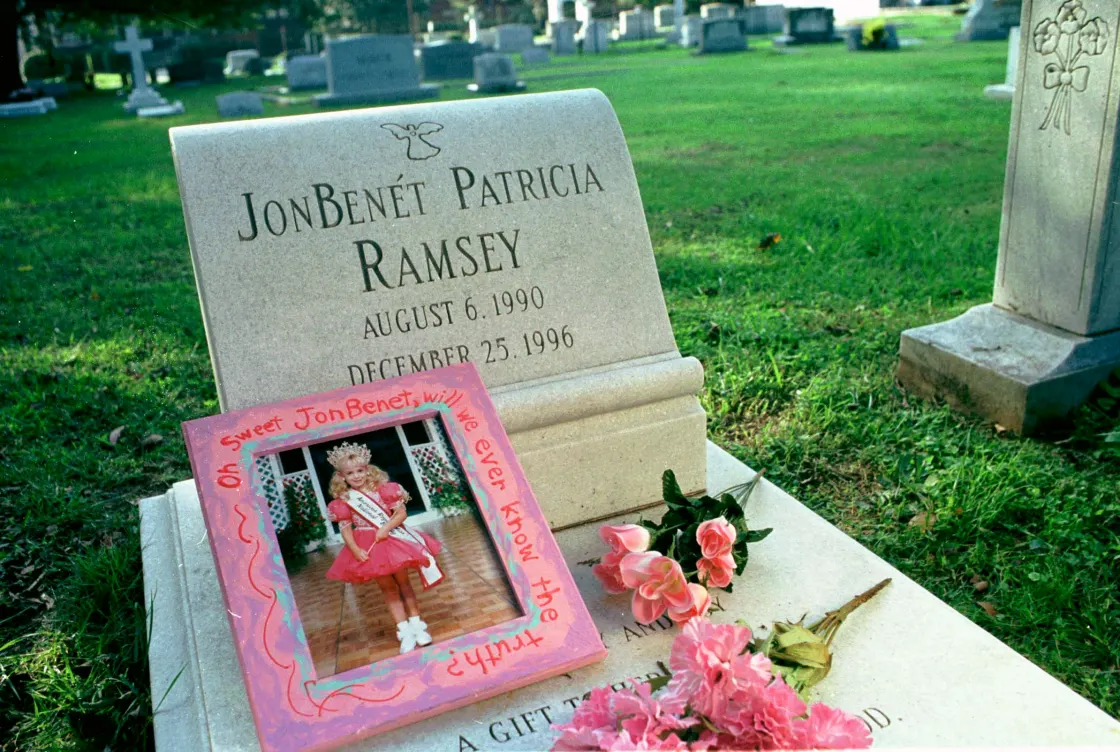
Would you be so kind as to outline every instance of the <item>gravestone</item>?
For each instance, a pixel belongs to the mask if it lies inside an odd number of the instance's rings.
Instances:
[[[705,20],[712,19],[732,18],[735,14],[735,7],[730,5],[719,3],[708,3],[700,6],[700,17]]]
[[[9,118],[37,115],[44,115],[58,107],[54,99],[49,97],[42,97],[37,99],[28,101],[0,104],[0,117]]]
[[[550,34],[552,42],[552,54],[559,56],[576,54],[577,50],[576,37],[576,32],[580,26],[579,22],[572,20],[550,22]]]
[[[466,87],[471,91],[478,93],[503,93],[519,91],[525,89],[525,82],[518,80],[511,55],[499,53],[486,53],[476,57],[473,62],[475,82]]]
[[[1120,182],[1116,103],[1120,96],[1120,62],[1115,35],[1099,33],[1116,20],[1116,5],[1105,0],[1087,0],[1059,24],[1058,4],[1023,2],[1023,27],[1032,30],[1030,52],[1019,61],[1009,143],[993,304],[977,306],[953,320],[905,331],[901,338],[899,379],[918,394],[941,396],[956,408],[976,413],[1019,433],[1031,433],[1076,408],[1111,370],[1120,366],[1120,235],[1113,220]],[[1078,71],[1062,72],[1071,62],[1062,52],[1078,48]]]
[[[260,55],[256,49],[232,50],[226,54],[226,63],[224,71],[226,76],[242,76],[260,72],[261,68]]]
[[[158,105],[149,107],[142,107],[136,110],[136,115],[141,118],[151,118],[164,117],[185,114],[185,107],[181,101],[177,100],[175,102],[162,105]]]
[[[468,25],[468,41],[472,43],[479,43],[479,24],[480,16],[476,5],[470,5],[464,19]]]
[[[536,65],[547,64],[551,61],[548,47],[533,45],[535,46],[524,49],[521,54],[522,63],[526,65]]]
[[[638,5],[634,10],[624,11],[619,14],[619,39],[629,41],[651,39],[655,33],[652,13]]]
[[[703,19],[700,24],[700,42],[697,54],[705,54],[746,51],[747,47],[744,25],[740,19],[734,18],[718,18],[716,19]]]
[[[114,43],[114,50],[120,53],[130,54],[132,73],[133,89],[124,105],[126,112],[139,114],[141,108],[151,112],[168,106],[168,102],[152,87],[148,84],[147,75],[142,52],[152,49],[152,41],[148,39],[140,39],[135,22],[126,28],[126,39]]]
[[[296,91],[327,88],[327,66],[325,57],[321,55],[299,55],[288,60],[286,72],[289,91]]]
[[[813,8],[787,8],[784,32],[782,36],[775,38],[774,43],[779,46],[786,45],[828,43],[836,40],[833,8],[815,7]]]
[[[1019,0],[973,0],[962,22],[962,27],[955,37],[957,41],[1003,40],[1007,38],[1011,28],[1019,26],[1023,5]],[[1109,23],[1116,19],[1114,15],[1109,19]],[[1058,12],[1056,3],[1054,13]]]
[[[263,103],[260,95],[254,92],[243,91],[229,93],[216,97],[216,106],[221,117],[241,117],[264,114]]]
[[[675,27],[675,14],[673,5],[659,5],[654,8],[654,12],[655,28],[659,28]]]
[[[725,625],[741,619],[753,629],[807,613],[810,622],[886,577],[894,581],[846,619],[833,644],[835,656],[828,677],[812,689],[813,698],[858,716],[873,737],[873,749],[994,748],[1115,748],[1120,726],[1116,721],[764,479],[747,505],[751,527],[774,527],[767,540],[751,546],[750,560],[732,595],[715,590],[711,621]],[[140,501],[145,604],[149,607],[151,696],[163,699],[153,721],[157,749],[220,752],[258,750],[253,722],[193,480],[177,483],[167,495]],[[567,723],[583,695],[597,686],[623,687],[660,676],[679,630],[666,618],[649,625],[638,624],[631,613],[629,594],[608,596],[583,561],[600,557],[606,548],[593,522],[556,533],[556,539],[609,653],[603,662],[347,746],[346,750],[538,752],[554,745],[550,723]],[[727,453],[708,444],[708,476],[712,493],[749,480],[754,473]],[[636,521],[636,514],[607,520],[613,524]]]
[[[610,40],[610,24],[601,21],[593,19],[584,24],[583,33],[583,42],[582,51],[586,54],[596,54],[608,51]]]
[[[227,410],[465,361],[476,363],[553,527],[659,499],[661,471],[672,466],[690,491],[703,487],[704,414],[695,397],[703,376],[698,361],[679,356],[665,310],[640,198],[621,130],[604,95],[588,90],[172,128],[172,143],[220,402]],[[579,467],[581,483],[571,483],[572,467]]]
[[[507,53],[518,53],[527,48],[533,46],[533,31],[530,26],[522,24],[504,24],[495,27],[496,39],[494,47],[496,52]]]
[[[688,48],[698,46],[700,42],[701,24],[703,19],[698,15],[692,14],[685,17],[681,26],[681,31],[679,43],[682,47]]]
[[[900,46],[896,28],[893,24],[886,24],[872,31],[871,39],[864,39],[864,25],[856,25],[848,27],[846,40],[848,51],[891,51],[898,50]]]
[[[984,90],[985,97],[998,100],[1010,100],[1014,97],[1020,50],[1020,27],[1016,26],[1010,30],[1008,38],[1008,57],[1004,83],[986,86]]]
[[[342,39],[327,40],[326,55],[329,93],[313,96],[314,101],[320,105],[332,106],[365,103],[380,103],[431,98],[438,95],[438,85],[421,84],[414,54],[412,38],[408,35],[368,35]]]
[[[785,20],[785,5],[747,5],[739,12],[739,18],[744,21],[746,33],[750,35],[762,35],[779,34],[783,32]]]
[[[467,79],[474,75],[474,58],[486,51],[482,45],[468,42],[448,42],[437,44],[422,46],[420,58],[423,80],[448,79]]]

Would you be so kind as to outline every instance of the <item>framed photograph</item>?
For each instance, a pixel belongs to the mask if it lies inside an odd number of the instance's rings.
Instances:
[[[186,422],[183,429],[260,743],[264,750],[325,749],[406,724],[600,660],[607,654],[473,364],[464,364]]]

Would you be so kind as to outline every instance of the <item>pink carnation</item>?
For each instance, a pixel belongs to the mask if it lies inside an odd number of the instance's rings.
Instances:
[[[555,730],[561,732],[555,741],[552,749],[556,752],[608,749],[617,737],[617,719],[611,706],[612,690],[607,687],[592,689],[587,698],[577,708],[570,723],[551,726]]]
[[[626,587],[635,589],[631,611],[640,623],[649,624],[661,617],[668,608],[687,610],[692,604],[693,596],[678,562],[655,551],[626,554],[620,565],[621,578]]]
[[[810,709],[808,718],[799,724],[798,746],[803,749],[865,749],[871,746],[872,738],[865,724],[857,717],[821,703],[815,703]]]
[[[685,699],[694,711],[712,717],[721,717],[732,696],[741,689],[766,685],[772,678],[770,661],[764,654],[744,653],[752,637],[750,628],[731,625],[717,625],[698,617],[689,621],[674,640],[670,655],[670,668],[674,675],[668,686],[669,692]]]
[[[737,535],[736,528],[727,521],[725,517],[721,516],[715,519],[707,520],[699,525],[696,533],[697,541],[701,548],[703,559],[715,559],[721,556],[730,554]]]

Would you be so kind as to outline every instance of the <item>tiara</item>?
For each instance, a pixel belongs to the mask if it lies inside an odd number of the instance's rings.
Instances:
[[[365,464],[369,464],[371,457],[371,452],[368,446],[344,442],[328,452],[327,457],[328,462],[336,469],[341,469],[341,465],[345,462],[351,459],[356,459]]]

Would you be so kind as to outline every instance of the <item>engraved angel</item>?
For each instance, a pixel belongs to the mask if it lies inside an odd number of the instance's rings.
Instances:
[[[1040,129],[1044,130],[1052,126],[1059,127],[1069,136],[1073,93],[1086,91],[1091,69],[1086,65],[1077,66],[1082,56],[1098,56],[1106,50],[1110,41],[1108,24],[1098,16],[1088,20],[1081,0],[1066,0],[1059,8],[1056,19],[1044,18],[1033,30],[1033,44],[1035,51],[1044,56],[1054,54],[1058,61],[1046,64],[1043,70],[1043,88],[1056,90],[1046,117]]]
[[[443,125],[432,122],[424,122],[419,124],[400,125],[394,124],[383,124],[381,127],[387,130],[400,140],[408,140],[408,150],[407,155],[410,160],[419,161],[434,157],[440,153],[441,149],[427,141],[425,137],[443,130]]]

